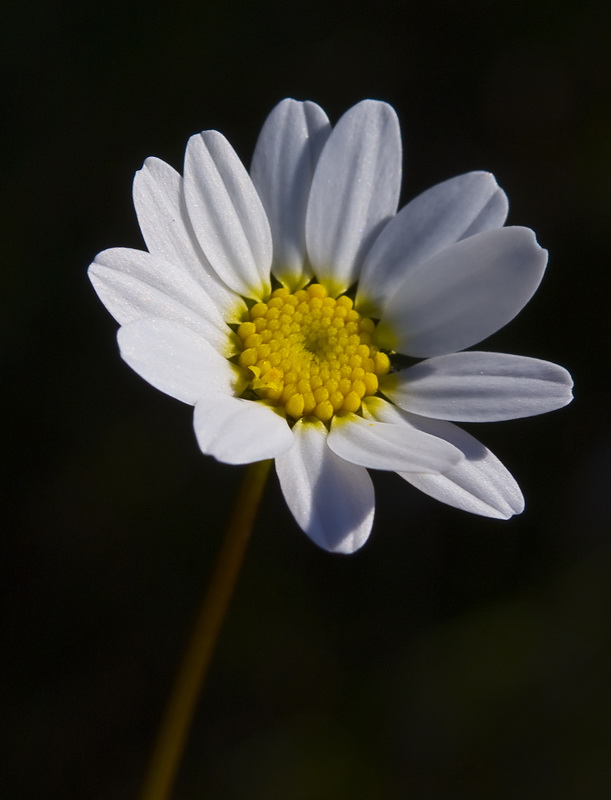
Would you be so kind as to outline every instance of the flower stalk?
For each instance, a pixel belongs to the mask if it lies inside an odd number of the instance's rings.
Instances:
[[[234,589],[271,464],[271,459],[248,464],[234,507],[211,580],[206,592],[161,722],[148,771],[139,800],[169,800],[197,702],[203,686],[225,614]]]

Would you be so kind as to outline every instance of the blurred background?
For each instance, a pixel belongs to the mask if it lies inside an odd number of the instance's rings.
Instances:
[[[241,471],[200,455],[192,430],[192,410],[150,388],[118,358],[114,323],[90,288],[85,269],[98,251],[113,246],[142,247],[131,203],[131,178],[147,156],[157,155],[180,169],[187,137],[203,128],[221,129],[248,164],[262,122],[273,105],[285,96],[318,101],[333,119],[365,96],[390,101],[401,118],[405,156],[402,204],[433,183],[473,169],[492,170],[510,197],[510,223],[533,227],[552,258],[539,293],[516,320],[481,347],[557,361],[572,370],[577,384],[575,404],[542,418],[470,427],[515,473],[528,500],[525,514],[507,523],[481,519],[435,503],[391,474],[376,473],[377,516],[370,542],[351,558],[322,553],[296,528],[272,476],[184,759],[174,798],[228,800],[460,800],[464,798],[609,798],[611,791],[611,570],[609,489],[611,442],[608,402],[609,237],[611,166],[611,20],[606,2],[335,2],[177,0],[173,3],[108,0],[100,4],[11,0],[0,14],[6,112],[2,130],[2,447],[1,628],[2,798],[128,800],[136,796],[163,704],[218,548]]]

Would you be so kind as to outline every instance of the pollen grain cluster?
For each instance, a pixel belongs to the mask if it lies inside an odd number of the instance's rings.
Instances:
[[[240,325],[237,332],[243,347],[237,362],[250,373],[249,389],[262,399],[283,407],[287,415],[294,419],[312,415],[326,423],[339,411],[358,412],[363,398],[377,393],[379,378],[389,372],[390,360],[372,341],[375,322],[357,313],[349,296],[329,297],[321,284],[312,284],[306,288],[291,294],[287,288],[276,289],[266,303],[257,303],[249,310],[249,319]]]

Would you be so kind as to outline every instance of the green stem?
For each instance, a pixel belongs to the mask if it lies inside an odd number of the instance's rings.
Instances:
[[[218,636],[237,578],[272,461],[262,461],[250,464],[247,469],[225,535],[212,577],[206,593],[162,720],[141,795],[139,800],[168,800],[170,796],[198,698],[202,688]]]

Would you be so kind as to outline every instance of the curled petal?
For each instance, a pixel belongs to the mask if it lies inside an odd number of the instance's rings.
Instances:
[[[375,502],[373,485],[366,470],[340,458],[327,447],[327,430],[321,422],[299,420],[292,429],[296,441],[292,448],[276,458],[276,469],[286,502],[302,530],[321,548],[335,553],[353,553],[367,541],[373,522]]]
[[[294,438],[285,418],[263,403],[229,396],[219,392],[209,392],[196,403],[194,418],[195,433],[200,447],[205,454],[214,456],[219,461],[232,464],[244,464],[276,457],[291,448]]]

